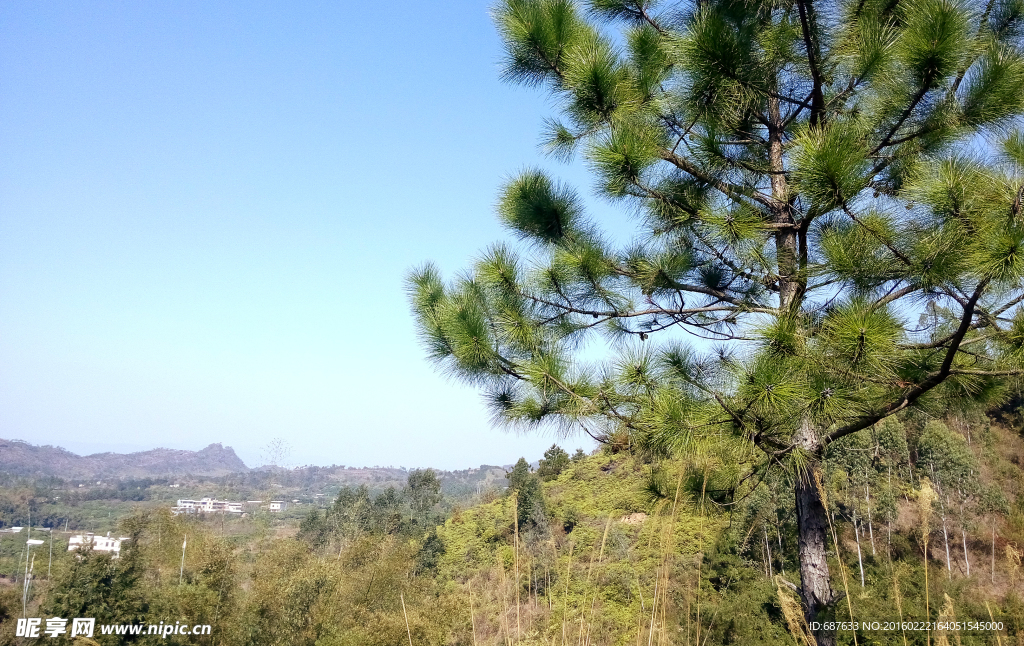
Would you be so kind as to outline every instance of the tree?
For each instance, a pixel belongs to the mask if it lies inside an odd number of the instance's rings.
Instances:
[[[961,528],[964,558],[969,575],[970,566],[966,543],[966,531],[969,520],[969,503],[982,492],[979,478],[980,468],[965,439],[941,421],[933,420],[925,425],[917,446],[918,456],[918,467],[924,476],[930,477],[937,495],[934,505],[938,509],[942,525],[947,567],[947,571],[951,577],[952,569],[947,522],[952,512],[956,515]]]
[[[863,434],[854,434],[845,437],[827,446],[824,456],[826,465],[830,462],[837,477],[831,478],[841,490],[844,505],[853,526],[857,550],[861,587],[865,587],[865,580],[863,562],[862,536],[870,532],[873,547],[873,530],[864,524],[866,520],[870,524],[870,489],[874,473],[869,443],[871,439]]]
[[[50,593],[43,605],[45,615],[65,618],[94,617],[97,624],[123,623],[128,624],[144,623],[149,609],[148,592],[144,580],[145,565],[142,558],[141,540],[147,520],[144,516],[131,516],[123,521],[122,528],[127,532],[127,539],[123,539],[117,560],[109,553],[80,548],[64,569],[58,572]],[[137,640],[130,635],[111,637],[113,644],[122,644]]]
[[[570,459],[569,454],[554,443],[549,449],[544,452],[544,457],[539,462],[537,474],[542,480],[546,481],[555,479],[570,463]]]
[[[517,513],[517,523],[520,530],[539,524],[544,517],[545,511],[542,488],[540,478],[534,473],[524,458],[520,458],[511,471],[506,474],[509,482],[508,493],[515,497],[515,501]]]
[[[796,502],[802,602],[809,622],[829,613],[835,600],[826,559],[827,520],[818,483],[821,456],[828,445],[911,407],[997,395],[1008,377],[1020,374],[1024,350],[1022,176],[1024,134],[1014,128],[1024,111],[1021,3],[1015,0],[865,0],[829,4],[805,0],[717,0],[660,4],[655,0],[589,0],[585,11],[572,0],[503,0],[493,13],[506,50],[505,80],[549,88],[563,117],[547,122],[544,146],[562,160],[580,151],[594,173],[599,194],[639,214],[637,242],[617,250],[586,215],[581,196],[538,169],[525,170],[505,185],[498,201],[499,218],[524,247],[496,244],[464,276],[447,283],[429,263],[408,278],[412,303],[429,356],[447,371],[483,388],[498,420],[529,428],[551,421],[563,433],[619,434],[643,450],[706,452],[731,443],[751,475],[781,468],[791,474]],[[598,364],[577,354],[583,340],[599,331],[609,340],[607,360]],[[603,33],[605,26],[622,26],[621,39]],[[818,644],[834,644],[834,634],[819,632]]]
[[[417,469],[410,472],[407,481],[408,496],[411,507],[418,520],[426,524],[430,510],[441,501],[441,483],[435,471],[431,469],[421,470]]]
[[[330,522],[331,520],[329,512],[325,512],[322,516],[317,508],[313,508],[300,523],[297,538],[307,542],[315,548],[321,548],[329,542],[333,528]]]

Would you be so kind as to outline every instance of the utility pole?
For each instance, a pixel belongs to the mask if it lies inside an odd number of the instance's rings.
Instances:
[[[15,570],[15,585],[17,582],[17,578],[20,574],[20,556],[22,555],[19,555],[19,559],[16,565]],[[23,553],[24,555],[24,551],[23,549]]]
[[[27,562],[26,570],[26,574],[23,586],[23,617],[27,617],[27,601],[29,585],[30,585],[31,574],[34,569],[34,556],[31,561],[31,566]]]

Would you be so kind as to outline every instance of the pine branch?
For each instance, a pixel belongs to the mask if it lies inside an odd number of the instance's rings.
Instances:
[[[979,284],[966,304],[957,330],[952,336],[942,364],[939,370],[911,388],[900,397],[872,414],[860,417],[859,419],[828,434],[822,444],[822,451],[829,444],[841,438],[869,427],[881,420],[907,408],[923,395],[942,383],[951,374],[953,361],[965,336],[970,329],[977,303],[988,283],[987,278]]]
[[[928,91],[930,83],[930,77],[924,82],[920,88],[888,133],[874,149],[869,153],[869,157],[875,156],[884,148],[892,145],[891,141],[892,137],[896,134],[919,103]],[[876,175],[885,165],[872,169],[872,175]]]
[[[953,370],[949,373],[952,375],[964,375],[987,376],[1017,376],[1024,375],[1024,369],[1018,369],[1016,370],[986,371],[980,370]]]
[[[848,217],[879,241],[907,266],[912,266],[913,262],[894,245],[894,244],[879,233],[859,220],[844,201],[841,207]]]
[[[810,125],[813,128],[824,124],[825,110],[824,96],[822,89],[823,83],[819,67],[818,54],[812,31],[813,12],[812,0],[796,0],[799,13],[803,38],[813,85],[811,92],[812,102]]]
[[[738,204],[750,206],[743,198],[751,199],[765,207],[772,208],[776,206],[776,200],[760,193],[718,178],[705,172],[688,160],[677,155],[673,152],[665,149],[658,149],[660,158],[671,163],[678,168],[695,178],[715,188]]]

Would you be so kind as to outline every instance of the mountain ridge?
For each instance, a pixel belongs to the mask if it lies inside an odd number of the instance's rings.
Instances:
[[[0,472],[29,477],[58,477],[66,480],[104,478],[136,478],[187,475],[204,476],[221,476],[233,473],[247,472],[251,470],[237,455],[231,447],[215,442],[198,451],[159,448],[126,454],[106,452],[82,456],[63,448],[50,445],[39,446],[20,440],[0,439]]]

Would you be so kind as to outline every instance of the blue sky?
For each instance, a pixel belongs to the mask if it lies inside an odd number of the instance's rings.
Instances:
[[[585,169],[548,160],[536,148],[542,120],[554,108],[541,91],[505,86],[498,80],[501,49],[485,3],[14,2],[0,4],[0,437],[60,445],[81,453],[166,447],[198,449],[214,441],[230,445],[251,465],[274,437],[292,445],[291,463],[457,467],[539,458],[552,435],[516,436],[491,428],[478,392],[446,381],[425,361],[405,299],[402,278],[412,266],[432,259],[450,276],[501,235],[492,210],[501,180],[527,165],[542,165],[586,189]],[[624,223],[607,205],[594,203],[596,214]],[[560,443],[570,451],[593,443],[572,437]]]

